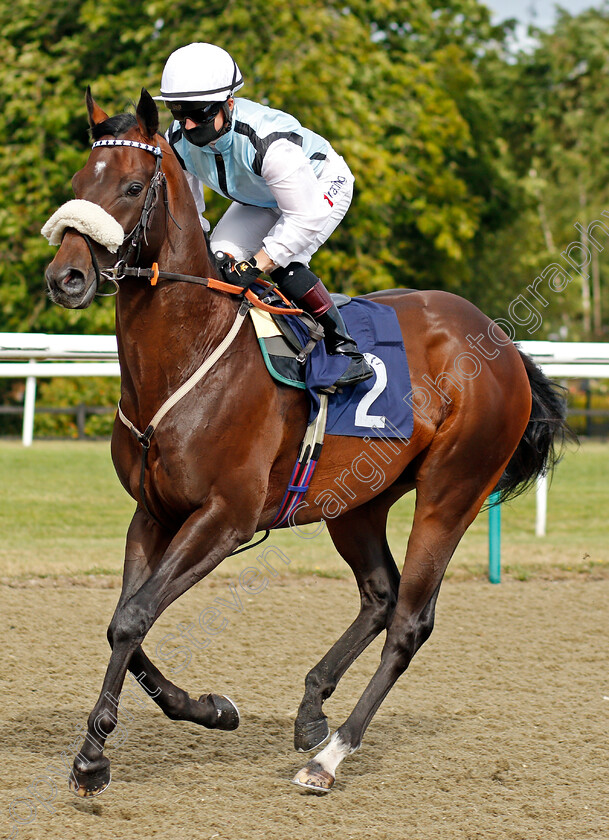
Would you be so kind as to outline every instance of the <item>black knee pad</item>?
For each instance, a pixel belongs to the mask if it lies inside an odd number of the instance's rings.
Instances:
[[[285,268],[279,267],[273,271],[271,277],[279,286],[282,292],[288,297],[294,300],[300,300],[320,279],[306,266],[300,263],[292,262]]]

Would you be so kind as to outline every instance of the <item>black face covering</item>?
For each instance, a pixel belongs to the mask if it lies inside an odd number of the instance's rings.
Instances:
[[[220,107],[213,115],[206,120],[199,123],[193,128],[187,130],[184,126],[184,121],[188,114],[182,114],[179,119],[182,123],[182,128],[184,135],[189,142],[198,147],[203,147],[213,142],[218,139],[230,130],[231,124],[231,113],[226,101]],[[224,122],[222,126],[218,131],[215,127],[215,119],[216,115],[221,108],[224,114]]]
[[[216,140],[222,135],[222,131],[219,132],[215,129],[213,121],[211,123],[199,125],[191,129],[183,128],[183,133],[187,140],[194,145],[199,147],[203,147]]]

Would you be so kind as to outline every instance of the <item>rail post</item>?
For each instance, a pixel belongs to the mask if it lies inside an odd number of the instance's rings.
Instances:
[[[547,474],[543,474],[538,477],[536,485],[536,536],[541,537],[546,536],[547,506],[547,497],[548,483]]]
[[[496,492],[489,495],[489,581],[493,584],[499,584],[501,579],[501,507],[499,503],[500,493]]]
[[[30,447],[33,441],[33,433],[36,395],[36,376],[26,376],[22,433],[22,440],[23,446]],[[35,360],[30,360],[29,365],[36,365]]]

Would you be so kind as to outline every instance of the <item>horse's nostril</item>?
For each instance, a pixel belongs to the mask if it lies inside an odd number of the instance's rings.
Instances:
[[[80,270],[73,267],[67,267],[58,279],[58,283],[63,290],[69,293],[81,293],[85,286],[85,279],[84,275]]]
[[[97,286],[91,273],[87,274],[82,270],[70,265],[64,265],[51,263],[45,274],[50,298],[57,304],[66,308],[86,308],[91,302],[95,295]]]

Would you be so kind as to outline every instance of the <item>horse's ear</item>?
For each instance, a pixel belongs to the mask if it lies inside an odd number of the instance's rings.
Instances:
[[[90,86],[87,86],[86,93],[86,103],[88,114],[90,127],[93,128],[93,126],[108,119],[108,115],[101,109],[93,99]]]
[[[159,129],[159,118],[158,109],[156,103],[146,89],[142,88],[139,102],[136,109],[136,116],[141,133],[147,138],[152,139]]]

